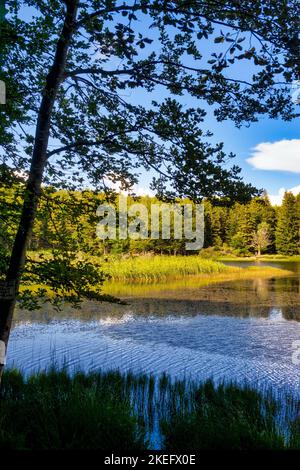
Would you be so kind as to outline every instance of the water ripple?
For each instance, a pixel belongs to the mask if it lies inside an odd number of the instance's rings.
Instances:
[[[196,379],[204,379],[211,377],[218,381],[224,380],[245,381],[264,383],[279,388],[299,389],[300,368],[292,363],[292,341],[300,339],[300,326],[298,322],[284,320],[278,309],[273,311],[269,318],[240,318],[209,315],[156,317],[127,314],[120,318],[107,317],[86,322],[78,320],[53,321],[46,324],[34,323],[22,323],[13,330],[9,347],[8,365],[17,367],[28,372],[46,368],[52,365],[65,366],[74,369],[92,370],[117,368],[127,370],[157,373],[167,372],[175,377],[187,376]]]

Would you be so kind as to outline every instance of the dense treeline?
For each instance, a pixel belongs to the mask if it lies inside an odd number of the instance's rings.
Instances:
[[[276,253],[284,255],[295,255],[299,253],[300,243],[300,195],[294,196],[291,192],[286,192],[281,206],[272,207],[266,194],[259,198],[255,198],[250,202],[246,204],[235,203],[231,208],[215,206],[208,202],[205,202],[205,212],[206,216],[205,233],[205,247],[211,246],[224,251],[231,251],[235,254],[240,255],[244,255],[268,253]]]
[[[91,253],[95,255],[127,253],[140,253],[185,254],[185,239],[179,240],[172,238],[173,225],[171,216],[171,239],[131,239],[99,240],[96,234],[96,228],[99,218],[96,213],[98,205],[109,202],[115,208],[118,216],[118,195],[109,199],[102,194],[96,194],[91,191],[57,191],[47,188],[43,192],[33,236],[29,248],[34,251],[65,247],[69,251]],[[300,197],[287,192],[280,207],[273,207],[266,194],[246,204],[237,203],[230,207],[204,200],[205,235],[204,244],[207,253],[217,251],[245,256],[253,254],[276,253],[287,255],[298,254],[300,245]],[[22,196],[22,185],[4,186],[0,189],[0,262],[4,267],[5,259],[15,232]],[[137,202],[145,205],[150,213],[151,204],[159,204],[156,198],[144,196],[138,198],[128,197],[128,207]],[[186,204],[189,200],[179,200],[179,204]]]

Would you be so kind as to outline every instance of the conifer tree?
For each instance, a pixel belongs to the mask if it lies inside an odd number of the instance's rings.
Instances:
[[[282,205],[278,211],[278,218],[276,230],[276,248],[278,253],[286,255],[293,255],[299,253],[299,220],[297,212],[296,197],[290,192],[286,192],[283,199]]]

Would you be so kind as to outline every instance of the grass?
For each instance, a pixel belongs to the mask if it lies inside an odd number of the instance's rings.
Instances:
[[[104,273],[109,275],[112,280],[125,283],[162,283],[166,281],[196,277],[205,284],[212,282],[220,282],[229,280],[246,279],[252,279],[258,277],[274,277],[287,276],[291,274],[289,271],[269,266],[258,266],[242,267],[226,265],[222,261],[244,261],[255,260],[255,258],[224,257],[219,259],[207,259],[197,255],[184,256],[178,255],[143,255],[127,257],[117,256],[99,257],[89,255],[86,259],[90,262],[100,264]],[[31,252],[30,255],[33,259],[38,260],[41,253]],[[42,286],[35,285],[31,285],[31,290],[36,290]],[[42,254],[45,258],[51,255],[46,252]],[[82,259],[85,259],[83,255],[79,254]],[[106,285],[110,285],[112,281],[109,281]],[[21,291],[25,288],[21,286]]]
[[[19,371],[6,371],[3,378],[0,405],[0,449],[72,449],[137,450],[154,447],[167,450],[212,449],[237,449],[244,450],[300,448],[300,434],[299,421],[296,417],[299,411],[299,401],[285,397],[274,398],[272,392],[261,393],[247,386],[240,387],[233,384],[215,386],[211,380],[199,385],[187,380],[173,381],[166,375],[161,376],[122,374],[116,371],[88,374],[78,373],[71,377],[66,371],[54,370],[25,378]]]
[[[173,415],[170,421],[165,421],[163,427],[165,436],[165,448],[168,450],[181,448],[187,450],[199,449],[204,450],[243,450],[282,449],[286,447],[284,433],[279,431],[276,425],[276,403],[272,398],[264,399],[260,393],[247,387],[243,389],[233,385],[215,387],[209,380],[196,391],[194,408],[192,412]]]
[[[173,300],[175,292],[182,292],[178,299],[181,299],[187,296],[190,298],[191,294],[191,289],[197,289],[199,292],[199,288],[231,281],[236,281],[261,279],[278,278],[291,276],[291,271],[270,267],[252,267],[245,268],[237,268],[237,270],[231,270],[221,273],[193,275],[171,278],[165,277],[161,279],[151,280],[141,277],[137,279],[114,279],[114,282],[106,281],[103,287],[103,291],[107,294],[122,298],[133,297],[153,297],[154,293],[158,298],[165,296],[166,291],[172,293]],[[185,289],[185,295],[182,293]]]
[[[105,449],[117,448],[124,450],[144,448],[144,439],[139,433],[136,417],[131,412],[130,404],[125,398],[121,397],[119,388],[115,387],[118,377],[107,375],[91,375],[77,374],[72,378],[64,371],[52,371],[35,375],[25,379],[19,372],[11,371],[4,374],[0,405],[0,448],[15,449]]]
[[[204,260],[197,256],[167,256],[161,255],[159,256],[141,256],[116,260],[110,262],[107,268],[107,272],[111,275],[114,280],[123,280],[151,282],[169,278],[176,278],[191,275],[222,273],[230,271],[232,269],[219,262],[208,260]]]
[[[286,262],[300,262],[300,255],[287,256],[278,254],[264,254],[259,257],[253,256],[246,256],[242,257],[233,255],[228,255],[216,256],[216,260],[220,262],[231,262],[229,261],[236,262],[234,261],[243,262],[256,261],[265,262],[279,262],[277,261]]]
[[[170,279],[179,279],[188,276],[193,276],[210,277],[217,276],[217,278],[234,278],[245,277],[246,271],[249,277],[254,277],[261,273],[265,275],[285,275],[289,272],[278,269],[265,267],[263,269],[256,267],[247,268],[246,270],[243,268],[224,265],[223,263],[216,261],[202,258],[198,256],[167,256],[162,255],[158,256],[141,256],[130,258],[111,259],[102,265],[105,272],[109,273],[114,280],[125,282],[158,282]]]

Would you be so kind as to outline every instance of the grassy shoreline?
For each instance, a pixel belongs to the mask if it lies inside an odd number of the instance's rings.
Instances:
[[[17,371],[6,371],[3,378],[0,405],[0,449],[97,449],[140,450],[154,447],[165,450],[226,449],[247,450],[270,449],[300,449],[299,402],[296,398],[285,400],[287,408],[283,410],[283,402],[269,390],[258,391],[247,385],[224,384],[216,385],[211,381],[197,383],[186,380],[173,381],[166,374],[159,377],[143,374],[135,375],[129,372],[125,374],[115,371],[86,374],[79,372],[72,376],[65,371],[52,370],[26,377]]]
[[[231,255],[216,256],[215,260],[221,262],[232,262],[268,262],[272,263],[281,262],[300,262],[300,255],[296,255],[288,256],[275,254],[273,255],[261,255],[260,257],[254,256],[248,256],[242,257]]]
[[[213,274],[191,275],[179,278],[168,278],[153,282],[141,279],[133,281],[131,280],[122,280],[106,281],[103,286],[103,293],[115,296],[119,298],[124,299],[135,297],[151,297],[155,294],[160,297],[161,293],[167,291],[171,293],[180,290],[185,289],[189,298],[190,289],[198,289],[202,287],[207,287],[216,284],[220,284],[236,281],[248,281],[258,279],[263,279],[278,278],[292,276],[292,272],[285,270],[276,268],[268,267],[264,269],[257,267],[243,268],[236,272]]]
[[[203,258],[198,255],[182,256],[184,255],[161,255],[113,256],[99,257],[90,255],[87,257],[79,252],[78,257],[81,261],[86,261],[100,265],[104,273],[108,275],[111,280],[119,282],[142,283],[154,283],[196,277],[200,279],[214,282],[218,282],[224,280],[247,279],[251,279],[257,277],[269,277],[288,276],[292,273],[287,269],[269,266],[231,266],[223,262],[275,261],[296,261],[296,257],[289,258],[285,257],[262,257],[258,259],[254,257],[242,258],[230,256],[225,256],[212,259]],[[42,253],[44,259],[50,259],[50,254],[46,252],[41,253],[31,252],[30,255],[34,261],[38,261]]]
[[[107,266],[103,265],[103,269],[115,280],[122,281],[154,282],[170,278],[179,278],[187,276],[219,274],[233,272],[237,272],[239,269],[227,266],[219,262],[211,260],[204,260],[197,256],[172,256],[158,255],[156,256],[142,256],[118,259],[110,261]]]
[[[111,277],[115,281],[124,282],[152,283],[189,277],[196,277],[200,279],[215,282],[222,282],[222,280],[254,278],[259,276],[262,277],[285,276],[290,275],[290,271],[271,267],[249,267],[245,268],[230,266],[226,265],[219,261],[204,259],[198,256],[167,256],[160,255],[151,257],[147,256],[142,256],[130,258],[123,258],[107,261],[107,265],[103,264],[103,268]]]

